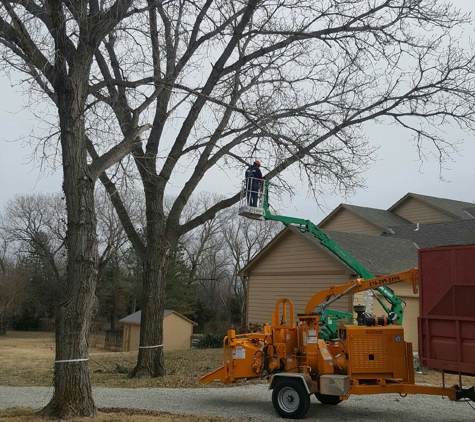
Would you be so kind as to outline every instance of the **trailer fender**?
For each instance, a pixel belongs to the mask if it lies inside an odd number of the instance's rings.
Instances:
[[[269,390],[273,390],[278,383],[280,379],[285,378],[289,378],[300,379],[309,395],[315,392],[314,385],[312,380],[309,374],[295,373],[278,373],[274,374],[268,388]]]

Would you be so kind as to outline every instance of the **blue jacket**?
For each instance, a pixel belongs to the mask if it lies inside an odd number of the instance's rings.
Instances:
[[[246,179],[249,178],[253,178],[251,186],[250,179],[247,183],[247,189],[250,190],[255,191],[257,192],[259,188],[259,180],[256,179],[262,179],[262,174],[259,167],[255,164],[252,165],[250,165],[246,171]]]

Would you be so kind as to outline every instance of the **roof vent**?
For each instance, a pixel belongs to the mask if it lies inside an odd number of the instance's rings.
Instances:
[[[467,219],[471,219],[475,218],[475,216],[470,213],[469,211],[465,210],[462,211],[464,212],[466,217],[469,217],[467,218],[462,217],[462,218]],[[473,210],[472,208],[471,210]]]
[[[420,227],[419,228],[419,223],[416,223],[416,227],[414,231],[418,231]]]

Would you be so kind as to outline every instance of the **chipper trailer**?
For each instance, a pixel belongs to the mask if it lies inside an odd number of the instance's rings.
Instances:
[[[239,379],[267,378],[272,394],[273,407],[279,415],[285,418],[299,419],[305,416],[309,408],[312,393],[322,404],[335,405],[353,395],[397,393],[401,395],[414,394],[444,395],[451,400],[469,399],[475,401],[474,388],[424,386],[415,384],[414,375],[412,344],[405,342],[403,328],[396,323],[390,324],[390,318],[368,316],[362,306],[356,307],[357,325],[339,323],[336,338],[325,339],[318,335],[325,322],[322,318],[326,305],[335,298],[373,288],[376,285],[385,285],[401,281],[417,286],[418,269],[412,269],[406,272],[368,280],[358,279],[351,281],[346,285],[338,286],[317,293],[309,300],[304,313],[298,315],[298,321],[294,322],[294,310],[292,302],[287,299],[278,299],[271,325],[265,324],[263,332],[257,333],[238,334],[233,330],[229,330],[223,342],[223,366],[201,378],[201,382],[219,381],[230,384]]]
[[[267,195],[264,195],[264,218],[282,221],[286,224],[295,224],[303,230],[311,232],[336,255],[363,277],[352,280],[347,284],[320,291],[310,298],[304,312],[294,317],[294,307],[290,299],[279,299],[276,304],[271,323],[264,325],[263,332],[242,334],[230,329],[223,341],[223,366],[201,378],[201,383],[218,381],[230,384],[240,379],[266,378],[272,391],[272,401],[274,409],[281,417],[297,419],[304,417],[309,408],[312,393],[323,404],[336,405],[353,395],[398,393],[402,396],[409,394],[424,394],[445,396],[454,401],[463,399],[475,401],[475,388],[415,385],[412,344],[404,341],[404,333],[401,324],[403,313],[402,302],[387,285],[401,281],[411,284],[417,293],[418,269],[382,277],[374,277],[359,263],[317,227],[308,221],[287,217],[271,216],[268,210]],[[340,297],[375,288],[391,305],[387,316],[377,317],[367,314],[364,306],[356,306],[354,315],[329,310],[328,306]],[[344,323],[342,318],[349,318],[351,323]],[[266,182],[265,191],[269,188]]]

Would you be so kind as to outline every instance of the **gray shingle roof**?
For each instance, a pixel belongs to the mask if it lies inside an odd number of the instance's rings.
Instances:
[[[392,227],[395,233],[392,235],[383,234],[383,237],[397,239],[409,239],[415,243],[420,248],[427,248],[441,246],[456,245],[475,244],[475,219],[470,220],[463,220],[440,223],[433,223],[419,224],[419,229],[417,225],[413,225],[400,227]]]
[[[447,213],[463,220],[475,218],[469,213],[465,212],[465,210],[474,208],[474,204],[467,202],[435,197],[423,195],[412,193],[408,193],[394,205],[390,207],[388,211],[392,211],[395,207],[405,200],[409,196],[413,197],[429,204]]]
[[[140,310],[136,312],[127,316],[122,319],[119,320],[119,322],[123,323],[140,324],[141,322],[141,312]],[[164,317],[173,312],[172,310],[165,310],[164,313]]]
[[[389,211],[380,209],[357,206],[345,204],[343,206],[380,227],[387,233],[391,233],[391,226],[401,226],[413,224],[411,222]]]
[[[411,240],[379,236],[375,236],[338,232],[326,230],[325,233],[329,236],[358,261],[377,276],[382,275],[396,273],[417,267],[417,249]],[[301,233],[297,228],[289,227],[295,232],[304,236],[313,243],[321,248],[331,256],[335,256],[328,249],[320,244],[319,240],[309,233]]]

